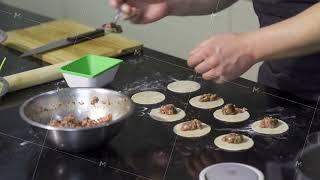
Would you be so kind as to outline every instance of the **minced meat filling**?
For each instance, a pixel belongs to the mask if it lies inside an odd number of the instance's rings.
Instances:
[[[222,140],[225,142],[232,144],[239,144],[243,142],[243,136],[239,134],[235,133],[230,133],[226,135],[225,135]]]
[[[203,128],[202,126],[202,122],[200,120],[196,119],[189,121],[183,123],[181,127],[181,130],[184,131],[189,131],[198,129],[202,129]]]
[[[278,127],[279,123],[279,122],[278,120],[271,117],[264,117],[261,121],[260,126],[259,124],[260,128],[268,128],[273,129],[277,127]]]
[[[122,26],[114,23],[109,23],[102,26],[104,27],[104,28],[109,31],[115,33],[122,33],[123,31],[122,27],[120,27]]]
[[[160,113],[163,114],[169,115],[173,115],[178,113],[177,110],[177,108],[172,104],[166,104],[168,105],[164,105],[160,107]]]
[[[209,102],[218,100],[220,98],[216,95],[218,94],[214,94],[208,93],[209,94],[205,94],[201,95],[199,101],[202,102]]]
[[[237,105],[231,104],[226,104],[222,109],[223,116],[224,115],[235,115],[239,113],[243,113],[246,109],[245,108],[241,109],[237,107],[235,106]]]
[[[91,119],[87,117],[87,118],[80,120],[78,120],[72,115],[65,116],[62,120],[51,120],[49,123],[49,125],[54,127],[61,128],[82,128],[93,127],[98,126],[111,121],[112,119],[112,115],[110,114],[106,116],[98,119],[96,120]]]

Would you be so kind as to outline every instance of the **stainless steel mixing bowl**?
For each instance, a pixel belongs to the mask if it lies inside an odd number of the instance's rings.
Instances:
[[[44,93],[31,98],[25,102],[20,108],[20,114],[23,120],[35,127],[48,130],[47,139],[51,144],[62,150],[74,152],[79,152],[89,150],[97,147],[107,142],[119,132],[124,122],[133,113],[134,105],[130,98],[121,93],[115,91],[95,88],[67,88]],[[50,120],[60,120],[64,117],[71,114],[75,116],[78,119],[83,119],[87,117],[93,119],[97,119],[112,113],[112,121],[108,123],[95,127],[89,128],[58,128],[50,126],[48,124]],[[93,97],[99,97],[99,102],[95,104],[91,104]]]

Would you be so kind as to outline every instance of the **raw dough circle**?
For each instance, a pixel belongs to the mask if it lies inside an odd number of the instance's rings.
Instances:
[[[252,129],[256,132],[261,134],[265,134],[272,135],[281,134],[286,132],[290,129],[289,128],[288,124],[283,121],[282,121],[278,119],[279,123],[278,127],[272,129],[270,128],[263,128],[259,127],[259,126],[261,122],[261,120],[254,122],[251,126]]]
[[[212,109],[223,105],[224,104],[224,100],[221,98],[217,99],[219,100],[214,101],[204,102],[200,102],[199,100],[201,96],[202,95],[194,97],[191,99],[190,99],[189,103],[194,107],[202,109]]]
[[[249,119],[250,115],[247,111],[243,112],[244,113],[239,113],[235,115],[223,115],[222,110],[223,109],[219,109],[217,110],[213,113],[213,114],[215,118],[221,121],[227,122],[234,123],[242,122],[248,119]]]
[[[178,81],[170,83],[167,87],[168,89],[169,90],[176,93],[189,93],[194,92],[200,89],[201,87],[202,86],[198,83],[193,81],[186,80],[184,81]]]
[[[165,122],[171,122],[178,121],[182,119],[186,116],[186,114],[182,109],[178,108],[177,107],[177,112],[179,113],[172,115],[168,115],[160,113],[160,108],[155,108],[157,109],[152,109],[150,113],[150,117],[155,120]]]
[[[197,137],[201,137],[206,135],[211,131],[211,127],[208,125],[204,123],[202,123],[203,129],[199,129],[190,131],[182,131],[181,128],[183,124],[184,123],[180,123],[176,125],[173,130],[175,134],[179,135],[180,136],[190,138]]]
[[[242,151],[247,150],[253,147],[254,146],[254,142],[250,137],[243,135],[243,137],[244,141],[242,143],[238,144],[234,144],[226,142],[222,140],[223,138],[226,134],[224,135],[219,136],[214,140],[214,144],[218,147],[225,150],[230,151]]]
[[[135,103],[145,105],[157,104],[165,100],[165,95],[159,92],[155,91],[143,91],[145,92],[140,92],[133,95],[131,98]]]

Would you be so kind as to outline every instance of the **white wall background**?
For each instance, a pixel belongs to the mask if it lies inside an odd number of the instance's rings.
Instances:
[[[219,14],[213,19],[212,16],[190,17],[169,17],[155,23],[147,25],[135,25],[125,22],[121,22],[125,31],[126,36],[143,42],[145,46],[159,51],[185,59],[187,58],[189,51],[202,41],[209,37],[220,33],[231,32],[236,32],[251,31],[258,28],[258,22],[252,6],[252,2],[241,0],[231,7]],[[65,17],[73,19],[92,26],[99,26],[102,24],[111,20],[115,11],[109,7],[107,0],[1,0],[5,3],[55,18],[60,18]],[[256,65],[241,77],[251,80],[256,81],[258,69],[259,65]]]
[[[0,0],[0,2],[3,2],[10,5],[24,9],[34,12],[52,17],[58,17],[63,14],[64,14],[65,10],[66,10],[63,2],[65,1],[63,0]],[[1,10],[1,6],[0,8]]]

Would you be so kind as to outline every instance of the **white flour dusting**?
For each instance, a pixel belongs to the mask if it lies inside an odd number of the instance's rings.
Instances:
[[[166,91],[167,89],[167,85],[172,82],[176,81],[185,80],[191,80],[193,79],[195,75],[190,75],[187,77],[180,79],[176,78],[182,76],[179,74],[170,75],[166,74],[161,74],[160,72],[156,72],[150,76],[146,76],[138,79],[132,82],[128,83],[124,85],[121,91],[125,94],[132,94],[143,91],[152,90],[159,90]]]
[[[172,76],[171,75],[167,76],[168,75],[163,75],[159,72],[155,72],[152,76],[146,76],[142,78],[136,80],[127,84],[122,88],[122,92],[126,94],[132,94],[138,92],[150,90],[161,90],[166,91],[167,84],[170,82],[174,81],[178,81],[178,79],[176,79]]]
[[[164,90],[166,89],[165,82],[162,80],[155,80],[151,81],[147,78],[145,78],[143,79],[137,80],[133,82],[126,85],[122,90],[123,93],[127,94],[131,94],[139,91],[154,90]]]

